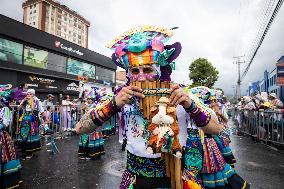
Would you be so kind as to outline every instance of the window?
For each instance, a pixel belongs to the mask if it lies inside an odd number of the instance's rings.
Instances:
[[[34,10],[33,13],[36,13],[36,10]]]
[[[115,83],[115,72],[111,70],[107,69],[97,66],[96,69],[96,79],[99,80],[103,81],[107,83]]]
[[[67,73],[73,75],[85,76],[90,78],[94,78],[95,79],[96,66],[94,65],[89,64],[85,62],[77,60],[70,58],[68,58],[67,67]]]
[[[48,57],[47,68],[48,70],[52,70],[54,71],[66,73],[66,64],[67,58],[63,56],[58,55],[50,52],[48,52]]]
[[[32,5],[30,5],[30,9],[32,9]]]
[[[34,67],[41,68],[45,69],[47,65],[48,53],[47,51],[42,50],[34,48],[29,46],[25,46],[24,49],[24,64],[27,65]]]
[[[33,25],[35,25],[35,22],[33,22]]]
[[[32,11],[29,13],[32,14]]]
[[[14,63],[21,64],[22,64],[22,59],[23,45],[19,43],[18,43],[8,40],[1,38],[0,39],[0,60]]]

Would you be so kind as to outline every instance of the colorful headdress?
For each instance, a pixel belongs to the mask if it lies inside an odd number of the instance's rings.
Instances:
[[[115,50],[115,52],[112,56],[112,60],[114,61],[116,65],[122,68],[127,70],[129,67],[133,67],[142,65],[155,64],[165,67],[167,67],[171,64],[173,60],[177,58],[181,51],[181,44],[177,42],[172,45],[164,45],[173,34],[172,30],[162,27],[149,26],[147,25],[134,28],[124,33],[116,38],[106,46],[109,48]]]
[[[210,99],[211,94],[211,90],[207,87],[203,86],[199,86],[197,87],[191,88],[189,89],[191,93],[195,94],[200,99],[206,104],[208,104]]]

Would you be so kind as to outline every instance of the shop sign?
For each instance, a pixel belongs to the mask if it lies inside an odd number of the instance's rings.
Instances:
[[[63,43],[59,41],[55,41],[55,46],[56,48],[60,48],[69,52],[71,52],[76,54],[80,56],[85,55],[79,50],[73,49],[72,47],[68,47],[63,44]]]
[[[71,91],[79,91],[79,86],[75,83],[74,82],[70,83],[67,87],[66,90]]]

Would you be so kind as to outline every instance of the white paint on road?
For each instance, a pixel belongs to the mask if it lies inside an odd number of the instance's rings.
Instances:
[[[248,161],[247,163],[252,166],[257,167],[261,167],[261,165],[255,162]]]

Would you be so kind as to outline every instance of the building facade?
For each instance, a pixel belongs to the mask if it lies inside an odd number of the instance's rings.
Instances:
[[[257,92],[261,92],[274,93],[284,102],[284,86],[278,85],[277,84],[277,68],[275,63],[275,67],[270,71],[265,70],[263,75],[263,79],[262,79],[259,81],[254,82],[250,83],[248,90],[248,95],[251,95]],[[282,58],[284,59],[283,55],[278,61]]]
[[[28,25],[36,28],[59,37],[86,48],[88,48],[88,30],[90,26],[90,22],[74,11],[70,9],[66,6],[52,0],[26,0],[22,5],[24,12],[23,18],[23,22]]]
[[[126,75],[126,71],[124,70],[117,70],[116,73],[116,85],[119,86],[123,85],[127,82]]]
[[[0,14],[0,84],[5,84],[9,83],[16,86],[26,82],[30,88],[35,88],[37,96],[43,99],[49,93],[53,94],[58,98],[65,94],[73,95],[74,98],[79,96],[79,80],[83,78],[100,88],[106,88],[111,91],[115,86],[115,75],[116,67],[110,58],[92,51],[70,42],[9,18]]]

